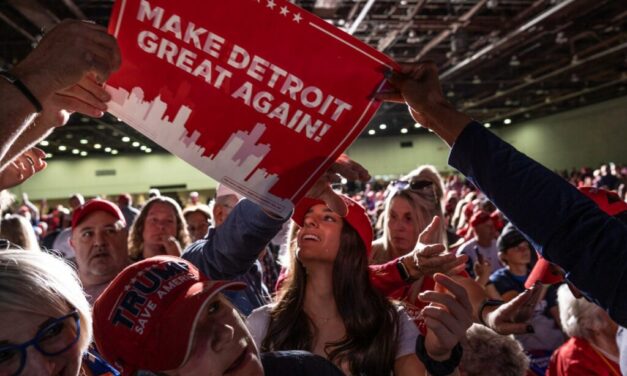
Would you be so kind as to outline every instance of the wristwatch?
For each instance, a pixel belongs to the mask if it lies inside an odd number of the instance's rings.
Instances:
[[[407,283],[412,281],[413,280],[407,269],[403,263],[402,258],[398,258],[396,264],[396,266],[398,270],[402,280]]]

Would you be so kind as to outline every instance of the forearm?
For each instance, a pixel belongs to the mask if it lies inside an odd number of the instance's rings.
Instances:
[[[280,230],[287,218],[279,219],[270,216],[257,205],[248,200],[241,200],[229,215],[224,223],[215,229],[211,230],[209,239],[202,244],[194,243],[182,256],[195,263],[202,261],[211,277],[217,279],[229,279],[247,272],[269,242]]]
[[[40,141],[44,139],[52,132],[52,128],[45,127],[37,123],[38,118],[34,117],[33,119],[17,137],[0,160],[0,172],[5,167],[12,162],[19,156],[33,147],[35,147]]]
[[[7,155],[13,144],[19,136],[29,125],[36,116],[36,112],[34,107],[23,95],[20,91],[4,79],[0,79],[0,101],[3,105],[0,108],[0,119],[2,119],[2,123],[0,127],[0,171],[6,164]]]
[[[10,161],[27,149],[33,139],[44,136],[45,131],[31,125],[37,116],[37,110],[32,102],[15,86],[4,79],[0,79],[0,103],[4,103],[0,108],[0,118],[3,124],[0,125],[0,169],[4,168]],[[53,94],[54,90],[45,77],[38,77],[36,72],[31,72],[18,66],[10,72],[19,79],[31,93],[43,106]],[[25,133],[25,138],[20,140]]]
[[[567,277],[573,284],[608,310],[613,319],[621,324],[627,322],[627,291],[623,288],[627,283],[627,232],[624,225],[604,213],[594,204],[563,179],[498,138],[479,124],[473,124],[464,128],[457,138],[448,163],[463,173],[489,198],[534,245],[547,259],[559,265],[568,272]]]

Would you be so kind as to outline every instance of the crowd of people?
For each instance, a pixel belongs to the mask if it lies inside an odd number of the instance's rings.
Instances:
[[[448,162],[462,174],[442,178],[436,167],[423,165],[392,183],[373,180],[362,166],[342,154],[287,217],[271,212],[220,184],[209,206],[201,202],[197,193],[190,194],[187,206],[152,189],[147,200],[135,208],[131,195],[122,192],[114,201],[73,194],[67,208],[33,204],[25,194],[15,205],[2,205],[0,264],[0,375],[430,375],[619,375],[627,370],[627,246],[627,204],[625,200],[625,170],[610,163],[596,172],[585,169],[560,176],[522,154],[451,105],[443,96],[434,64],[417,63],[386,74],[390,89],[375,95],[380,100],[407,104],[414,119],[435,133],[452,148]],[[103,28],[88,22],[64,21],[46,34],[37,47],[0,82],[0,189],[12,188],[46,168],[45,154],[34,146],[75,112],[96,117],[103,116],[109,96],[102,85],[122,60],[115,40]],[[363,190],[338,192],[332,184],[338,174]]]

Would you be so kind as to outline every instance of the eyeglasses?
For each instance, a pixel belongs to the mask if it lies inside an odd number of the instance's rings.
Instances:
[[[33,346],[38,351],[46,356],[56,356],[70,349],[78,340],[80,336],[80,316],[76,310],[67,315],[54,319],[38,331],[34,338],[21,344],[0,346],[0,374],[5,375],[19,375],[23,370],[26,364],[27,352],[28,347]]]

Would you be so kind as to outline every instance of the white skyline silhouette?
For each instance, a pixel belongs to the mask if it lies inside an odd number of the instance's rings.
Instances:
[[[279,180],[278,175],[258,167],[271,150],[270,144],[257,144],[266,129],[266,124],[257,123],[250,132],[239,130],[232,134],[216,155],[204,156],[205,148],[198,144],[201,133],[196,130],[190,133],[184,126],[192,114],[191,108],[185,105],[181,106],[173,120],[164,114],[169,106],[158,95],[152,102],[144,101],[144,91],[138,87],[133,88],[130,93],[126,89],[106,86],[113,99],[108,103],[109,112],[141,132],[167,150],[181,158],[212,178],[226,184],[239,193],[280,214],[288,215],[293,206],[289,200],[273,195],[269,191]]]

